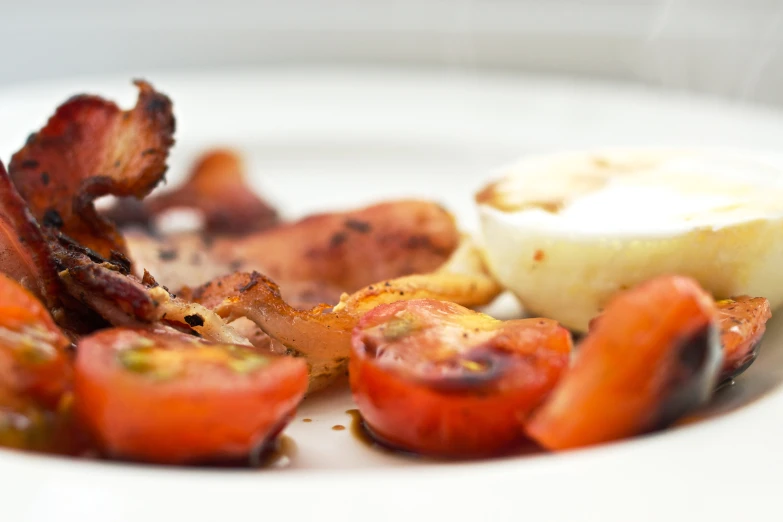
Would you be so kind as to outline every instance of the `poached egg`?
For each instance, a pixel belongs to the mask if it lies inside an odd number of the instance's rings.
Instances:
[[[572,330],[583,332],[613,294],[661,274],[674,273],[693,277],[717,298],[745,294],[768,298],[773,308],[783,303],[783,159],[716,150],[625,149],[621,150],[582,151],[530,157],[501,169],[497,179],[477,194],[487,265],[495,278],[515,294],[529,313],[554,319]]]

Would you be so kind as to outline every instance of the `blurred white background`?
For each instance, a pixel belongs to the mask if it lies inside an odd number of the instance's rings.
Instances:
[[[783,104],[783,0],[221,0],[141,0],[118,2],[107,0],[0,0],[0,84],[104,72],[142,73],[162,69],[183,69],[317,63],[374,63],[455,68],[470,71],[492,68],[516,68],[532,71],[583,74],[716,94],[736,101]]]

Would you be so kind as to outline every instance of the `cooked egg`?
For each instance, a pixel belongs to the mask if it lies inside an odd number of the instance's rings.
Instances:
[[[569,328],[582,333],[614,293],[666,272],[692,276],[717,298],[746,294],[768,298],[774,309],[783,302],[783,158],[760,157],[744,153],[709,150],[634,149],[630,150],[586,151],[531,157],[502,169],[498,180],[485,187],[476,197],[480,211],[487,262],[494,277],[517,296],[529,313],[557,320]]]

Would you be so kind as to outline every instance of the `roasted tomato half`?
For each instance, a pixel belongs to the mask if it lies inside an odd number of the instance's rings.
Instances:
[[[307,367],[301,360],[263,355],[252,347],[203,343],[177,334],[165,334],[125,328],[115,328],[101,331],[78,342],[74,386],[76,411],[106,453],[119,458],[167,464],[233,462],[246,457],[276,436],[290,419],[307,388]]]
[[[570,333],[553,321],[544,319],[528,319],[503,322],[452,303],[423,299],[381,305],[364,315],[353,332],[349,375],[353,397],[371,434],[385,445],[412,452],[439,457],[476,457],[497,455],[512,450],[524,439],[522,425],[529,412],[546,397],[567,365],[572,346]]]
[[[575,361],[545,403],[532,417],[527,427],[528,434],[547,449],[559,450],[611,441],[666,427],[679,417],[707,401],[715,387],[722,362],[722,354],[716,321],[717,309],[712,299],[693,279],[677,276],[661,276],[620,294],[614,298],[576,351]]]
[[[30,404],[4,400],[0,397],[0,446],[8,448],[45,451],[51,447],[53,417],[46,412]]]
[[[67,351],[70,341],[62,334],[41,302],[18,283],[3,274],[0,274],[0,387],[4,390],[3,394],[8,396],[12,395],[32,400],[45,407],[55,408],[62,394],[70,387],[71,371],[69,357]]]
[[[754,298],[747,296],[739,296],[734,298],[717,301],[719,323],[724,356],[723,366],[721,372],[720,380],[725,381],[737,376],[747,369],[753,362],[757,355],[759,345],[766,329],[766,323],[771,316],[770,305],[766,298]]]
[[[28,398],[8,394],[4,391],[0,391],[0,446],[18,449],[69,455],[82,454],[91,448],[89,438],[85,437],[72,416],[71,402],[72,394],[66,393],[56,409],[49,409]]]

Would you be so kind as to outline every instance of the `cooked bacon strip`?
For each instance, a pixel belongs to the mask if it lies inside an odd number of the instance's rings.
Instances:
[[[436,270],[450,257],[459,244],[460,236],[453,217],[439,205],[431,202],[410,200],[383,203],[355,211],[311,216],[295,223],[280,226],[254,237],[243,238],[232,245],[228,242],[216,243],[214,249],[220,252],[224,247],[230,262],[238,264],[240,269],[260,263],[265,274],[276,280],[322,281],[351,292],[380,280]]]
[[[146,82],[136,81],[140,91],[135,109],[124,112],[114,103],[95,96],[83,95],[72,98],[59,107],[43,129],[29,137],[25,146],[13,156],[9,168],[12,181],[28,204],[33,214],[44,227],[59,230],[108,258],[112,251],[125,252],[125,242],[113,224],[98,215],[93,201],[105,195],[144,197],[157,185],[166,172],[166,161],[173,139],[175,124],[171,101]]]
[[[161,240],[139,233],[127,234],[131,257],[137,265],[150,271],[161,283],[171,288],[201,285],[214,278],[239,271],[249,272],[258,271],[277,281],[318,281],[350,293],[378,281],[419,273],[429,273],[439,268],[452,254],[459,244],[460,236],[452,216],[440,206],[431,202],[403,200],[383,203],[353,211],[317,215],[242,238],[207,238],[198,234],[182,234]]]
[[[185,300],[199,303],[209,309],[219,306],[227,299],[241,294],[258,281],[258,276],[245,273],[235,273],[209,282],[193,290],[187,288],[180,291],[178,295]],[[316,282],[286,282],[279,289],[282,300],[294,309],[305,312],[325,303],[333,303],[338,301],[342,292],[334,287]],[[257,324],[245,317],[239,317],[230,322],[232,329],[247,339],[257,348],[279,355],[290,354],[291,350],[278,340],[270,338]],[[329,384],[331,372],[327,372],[328,367],[321,374],[311,375],[310,392]],[[330,365],[344,366],[343,361]],[[308,353],[304,353],[305,358],[312,359]]]
[[[193,333],[209,341],[236,344],[251,344],[246,338],[235,331],[213,312],[201,305],[177,299],[161,286],[148,274],[141,280],[128,273],[127,268],[121,261],[100,259],[96,253],[70,245],[66,248],[59,244],[54,250],[54,258],[61,271],[59,275],[67,291],[72,297],[93,310],[114,326],[146,326],[156,327],[163,325]]]
[[[339,301],[343,293],[340,289],[327,284],[313,281],[305,282],[283,282],[278,285],[283,300],[292,307],[301,310],[308,310],[316,306],[326,303],[335,303]],[[219,305],[227,298],[238,295],[244,287],[250,280],[247,273],[239,272],[210,281],[194,290],[186,288],[179,291],[178,295],[184,299],[199,303],[211,309]]]
[[[157,318],[155,305],[149,294],[149,289],[136,278],[128,274],[124,266],[103,259],[96,253],[84,248],[65,242],[65,244],[53,244],[52,248],[54,261],[60,271],[59,276],[68,294],[100,315],[111,324],[117,326],[138,326],[152,322]]]
[[[140,228],[149,233],[155,233],[153,222],[153,216],[151,216],[145,204],[148,199],[140,200],[134,197],[122,197],[115,200],[111,207],[99,211],[102,217],[112,222],[121,229],[132,228]]]
[[[102,214],[122,227],[137,226],[151,231],[156,229],[155,219],[171,209],[191,209],[201,213],[204,225],[199,229],[205,234],[230,235],[247,234],[268,228],[278,223],[278,211],[260,198],[246,182],[242,160],[236,152],[229,150],[217,149],[206,152],[199,157],[190,174],[183,184],[176,188],[151,197],[142,202],[131,198],[118,199],[115,205]]]
[[[406,276],[373,284],[349,296],[345,294],[338,305],[333,308],[324,303],[309,310],[297,310],[286,302],[278,286],[268,278],[257,273],[236,273],[211,282],[193,293],[193,297],[231,322],[246,318],[251,320],[273,340],[267,343],[262,336],[253,336],[253,344],[258,347],[267,346],[272,351],[277,351],[274,342],[284,345],[291,354],[306,357],[310,367],[310,392],[326,386],[339,376],[346,373],[350,348],[350,333],[363,314],[381,304],[423,298],[428,298],[454,302],[467,306],[480,306],[488,303],[500,293],[501,287],[487,275],[478,251],[471,242],[465,239],[450,260],[434,273]]]
[[[346,310],[357,317],[380,305],[399,301],[425,298],[453,302],[465,307],[475,307],[488,304],[501,293],[502,288],[490,275],[479,250],[468,236],[463,236],[460,245],[446,263],[433,273],[405,276],[373,284],[349,295],[343,295],[338,305],[334,307],[334,311]]]
[[[59,284],[55,268],[51,260],[47,243],[37,223],[31,214],[24,201],[12,184],[3,164],[0,161],[0,271],[19,282],[33,293],[52,310],[58,303]]]
[[[350,338],[356,319],[348,313],[325,313],[325,307],[318,307],[308,311],[297,310],[289,305],[283,300],[278,286],[266,277],[256,272],[250,274],[236,274],[232,276],[232,283],[245,282],[240,286],[239,295],[229,298],[214,310],[229,322],[244,317],[256,323],[266,334],[286,347],[291,355],[306,357],[309,368],[310,380],[309,391],[312,392],[328,385],[340,374],[346,372],[350,345]]]
[[[188,302],[174,297],[161,287],[150,288],[149,295],[153,300],[157,313],[156,320],[165,322],[167,324],[177,323],[180,328],[188,327],[201,337],[209,341],[220,343],[242,345],[250,345],[250,341],[235,331],[212,311],[197,303]]]
[[[154,275],[157,281],[171,289],[180,289],[199,286],[213,279],[236,271],[239,267],[230,266],[215,248],[215,239],[198,233],[184,233],[158,237],[136,230],[127,230],[124,235],[128,245],[130,257],[137,271],[145,270]],[[225,248],[231,245],[220,245]]]
[[[244,174],[244,166],[241,159],[235,152],[227,150],[214,150],[204,154],[199,158],[190,175],[183,185],[171,191],[165,192],[150,199],[146,205],[152,215],[156,216],[170,209],[177,208],[191,208],[203,213],[205,232],[219,234],[245,234],[268,228],[278,223],[278,212],[256,195],[252,188],[247,186]]]

